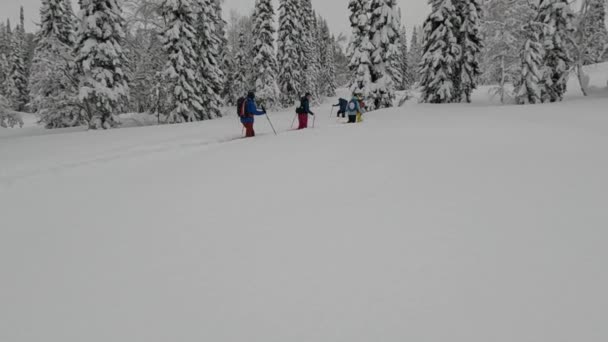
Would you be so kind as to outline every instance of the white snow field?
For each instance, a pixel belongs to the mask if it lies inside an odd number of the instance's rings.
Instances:
[[[241,134],[235,117],[195,124],[47,134],[33,129],[0,131],[0,321],[0,342],[164,342],[171,341],[240,342],[406,342],[604,342],[608,340],[608,122],[608,97],[579,98],[575,93],[564,103],[533,106],[457,105],[415,105],[370,113],[360,125],[345,125],[328,118],[329,102],[317,109],[316,129],[273,135],[264,117],[257,119],[258,138],[227,141]],[[276,128],[284,131],[292,121],[292,112],[273,114]]]

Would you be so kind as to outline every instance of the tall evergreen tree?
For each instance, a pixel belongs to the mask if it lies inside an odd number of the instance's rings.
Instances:
[[[567,89],[568,76],[572,62],[567,45],[569,38],[573,31],[572,22],[574,16],[569,6],[568,0],[541,0],[539,6],[539,21],[545,25],[541,36],[544,46],[544,63],[546,72],[543,78],[545,92],[543,95],[543,100],[552,102],[561,101]]]
[[[315,39],[316,19],[312,7],[311,0],[301,0],[296,2],[298,3],[298,17],[301,18],[300,23],[300,37],[301,43],[298,47],[299,51],[300,64],[303,72],[302,77],[302,92],[310,92],[316,100],[318,97],[316,86],[319,73],[318,56],[317,47]]]
[[[276,107],[279,103],[279,92],[277,84],[276,76],[278,69],[274,44],[275,43],[274,10],[271,0],[257,0],[255,8],[254,19],[255,23],[254,28],[254,48],[253,67],[255,78],[256,97],[259,103],[270,108]]]
[[[233,83],[232,88],[232,93],[231,97],[233,102],[236,103],[238,98],[246,95],[248,91],[252,90],[248,77],[248,52],[247,43],[245,37],[245,32],[241,32],[239,38],[239,43],[235,58],[233,71],[234,71],[232,78]]]
[[[457,12],[452,0],[430,0],[432,12],[427,19],[424,26],[424,33],[423,54],[420,71],[421,75],[420,84],[422,88],[422,102],[433,103],[448,103],[454,100],[456,90],[453,83],[456,74],[461,51],[458,41],[460,22]]]
[[[9,60],[10,69],[9,74],[10,81],[7,85],[7,91],[8,99],[13,109],[20,112],[25,110],[29,100],[28,97],[28,84],[26,64],[24,58],[26,54],[25,51],[26,44],[25,39],[25,33],[23,7],[21,7],[20,16],[20,23],[11,36],[11,46]]]
[[[222,67],[223,73],[227,76],[223,85],[222,96],[226,105],[235,105],[238,98],[238,94],[235,100],[234,95],[233,97],[234,92],[236,71],[235,62],[233,57],[234,53],[231,47],[227,46],[224,52],[225,52],[222,63]]]
[[[369,15],[370,5],[369,0],[352,0],[349,2],[350,16],[350,20],[352,31],[352,38],[348,52],[350,59],[349,67],[351,71],[352,75],[351,91],[355,94],[361,94],[367,101],[372,95],[372,62],[371,55],[374,47],[370,40],[370,26]]]
[[[195,27],[196,17],[194,10],[194,4],[192,0],[164,0],[161,7],[161,13],[167,24],[160,37],[168,56],[168,60],[163,74],[168,82],[169,92],[170,112],[167,119],[168,123],[192,122],[198,119],[203,111],[200,86],[198,78],[198,47]]]
[[[30,97],[32,101],[32,109],[38,113],[41,122],[48,128],[59,128],[80,125],[86,122],[78,103],[78,94],[76,76],[73,71],[74,23],[71,16],[73,11],[66,9],[66,0],[43,0],[40,12],[40,29],[37,35],[37,45],[34,56],[30,77]]]
[[[419,66],[422,60],[422,29],[414,25],[410,42],[409,57],[409,63],[411,67],[411,71],[410,73],[412,78],[410,82],[414,83],[420,80]]]
[[[301,64],[302,60],[301,55],[302,48],[301,39],[301,33],[302,31],[298,0],[280,0],[280,7],[278,39],[279,88],[281,92],[281,104],[286,107],[293,105],[298,99],[303,87],[301,83],[303,76],[301,70],[303,69]]]
[[[400,26],[400,20],[396,0],[372,0],[370,8],[371,13],[370,26],[371,41],[374,47],[371,58],[372,56],[373,108],[381,108],[392,107],[395,96],[395,83],[394,76],[398,74],[393,61],[397,60],[399,52],[397,45]]]
[[[197,0],[199,5],[199,11],[197,23],[198,48],[199,82],[202,104],[201,120],[210,119],[221,116],[221,108],[222,102],[220,93],[221,89],[222,80],[224,76],[220,65],[221,51],[220,53],[221,41],[216,26],[221,18],[217,18],[216,8],[214,5],[215,0]]]
[[[6,26],[0,22],[0,96],[6,96],[6,83],[9,73],[9,69],[8,54],[10,46],[10,38]]]
[[[320,42],[321,42],[320,49],[321,62],[320,89],[323,96],[331,97],[335,96],[337,87],[336,80],[335,44],[332,36],[331,36],[328,24],[326,20],[319,18]]]
[[[225,100],[223,96],[224,89],[226,85],[226,79],[227,75],[224,71],[223,67],[224,61],[226,54],[227,45],[228,45],[226,34],[226,26],[227,24],[222,15],[222,9],[221,0],[212,0],[213,4],[214,14],[212,18],[215,28],[215,36],[219,43],[218,52],[219,53],[217,57],[219,63],[219,67],[220,77],[219,82],[213,84],[216,93],[220,95],[221,100],[222,98],[222,103],[225,103]]]
[[[76,41],[76,62],[80,71],[80,83],[79,96],[87,109],[90,128],[109,128],[117,125],[118,121],[115,115],[121,112],[124,108],[128,98],[129,88],[124,67],[126,60],[121,44],[125,34],[121,8],[116,0],[81,0],[80,26]]]
[[[582,35],[582,40],[579,44],[583,51],[583,63],[586,65],[604,62],[604,54],[608,46],[608,33],[606,27],[606,8],[604,0],[586,0],[583,5],[580,27]]]
[[[460,27],[460,33],[458,37],[461,53],[461,58],[458,64],[454,82],[456,86],[457,92],[454,100],[460,102],[464,96],[465,102],[471,102],[471,95],[473,90],[477,88],[477,80],[481,73],[479,60],[482,47],[482,39],[480,29],[480,16],[482,12],[481,6],[478,0],[457,0],[458,5],[457,9],[461,24]]]
[[[543,86],[542,82],[543,74],[543,61],[544,51],[541,39],[542,24],[535,19],[530,21],[524,28],[526,36],[527,37],[522,48],[520,58],[521,62],[520,77],[516,84],[515,95],[516,101],[521,104],[529,103],[530,104],[536,104],[542,101]]]
[[[407,31],[405,26],[402,26],[399,36],[398,43],[399,52],[398,57],[396,61],[396,68],[398,71],[399,79],[396,79],[397,83],[396,84],[398,90],[406,90],[410,88],[412,82],[412,78],[409,61],[410,57],[408,46],[407,35]]]

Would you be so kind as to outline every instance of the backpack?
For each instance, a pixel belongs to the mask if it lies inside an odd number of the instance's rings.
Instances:
[[[355,100],[351,100],[348,105],[348,110],[351,112],[355,112],[357,109],[357,102],[356,104]]]
[[[247,116],[246,109],[246,103],[247,99],[244,97],[242,97],[237,100],[237,113],[240,118]]]

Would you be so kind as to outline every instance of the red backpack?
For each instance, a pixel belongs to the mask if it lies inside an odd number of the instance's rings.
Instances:
[[[247,116],[246,110],[246,106],[247,100],[245,97],[242,97],[237,100],[237,112],[238,116],[242,118]]]

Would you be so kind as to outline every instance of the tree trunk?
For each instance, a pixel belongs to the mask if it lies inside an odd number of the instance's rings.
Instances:
[[[582,62],[579,58],[579,60],[577,64],[577,75],[580,87],[582,92],[584,96],[588,96],[588,91],[587,93],[586,85],[584,79],[584,74]]]

